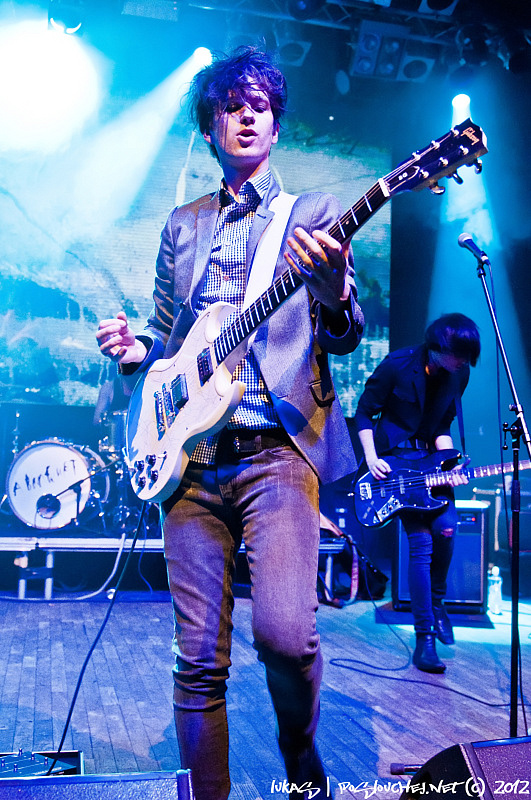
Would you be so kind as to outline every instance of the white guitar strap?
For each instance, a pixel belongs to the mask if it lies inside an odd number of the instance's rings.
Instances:
[[[282,191],[272,200],[269,209],[274,212],[274,216],[261,237],[253,260],[244,298],[242,310],[246,309],[271,285],[283,237],[290,214],[297,197]]]

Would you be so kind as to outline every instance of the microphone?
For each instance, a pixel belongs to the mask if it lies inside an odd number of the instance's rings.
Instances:
[[[458,238],[458,242],[459,246],[469,250],[480,262],[485,263],[490,263],[488,257],[485,252],[481,250],[475,242],[471,235],[467,233],[462,233]]]

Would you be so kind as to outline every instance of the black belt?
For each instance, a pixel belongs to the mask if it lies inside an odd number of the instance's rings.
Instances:
[[[216,459],[218,462],[228,458],[232,460],[257,454],[265,450],[283,446],[291,446],[291,439],[283,428],[249,429],[225,429],[221,432],[218,442]]]
[[[429,445],[425,441],[414,438],[411,438],[397,444],[396,447],[403,448],[427,450],[429,449]]]

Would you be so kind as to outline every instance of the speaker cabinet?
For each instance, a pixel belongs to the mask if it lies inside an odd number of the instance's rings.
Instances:
[[[495,800],[500,796],[505,800],[522,800],[523,795],[529,794],[531,790],[530,768],[531,760],[531,737],[517,738],[455,745],[443,751],[431,759],[412,776],[401,796],[401,800],[412,800],[421,797],[426,800],[448,794],[454,800],[469,800],[474,797],[483,800]]]
[[[142,773],[131,773],[107,775],[72,775],[52,777],[7,779],[0,780],[0,800],[13,800],[17,798],[24,800],[161,800],[194,800],[189,771],[180,770],[176,772]]]
[[[448,576],[447,593],[445,604],[450,612],[485,613],[487,604],[487,557],[486,553],[487,511],[489,504],[481,501],[456,501],[458,516],[458,529],[456,535],[453,557]],[[395,554],[392,571],[392,600],[394,609],[407,611],[411,609],[408,575],[409,549],[407,535],[399,520],[397,526]]]

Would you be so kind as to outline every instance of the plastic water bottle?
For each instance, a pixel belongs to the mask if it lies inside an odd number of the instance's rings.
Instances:
[[[498,566],[493,566],[488,577],[488,611],[496,616],[502,614],[502,579],[499,568]]]
[[[346,518],[347,510],[342,507],[336,507],[335,511],[338,527],[344,534],[346,529]]]

